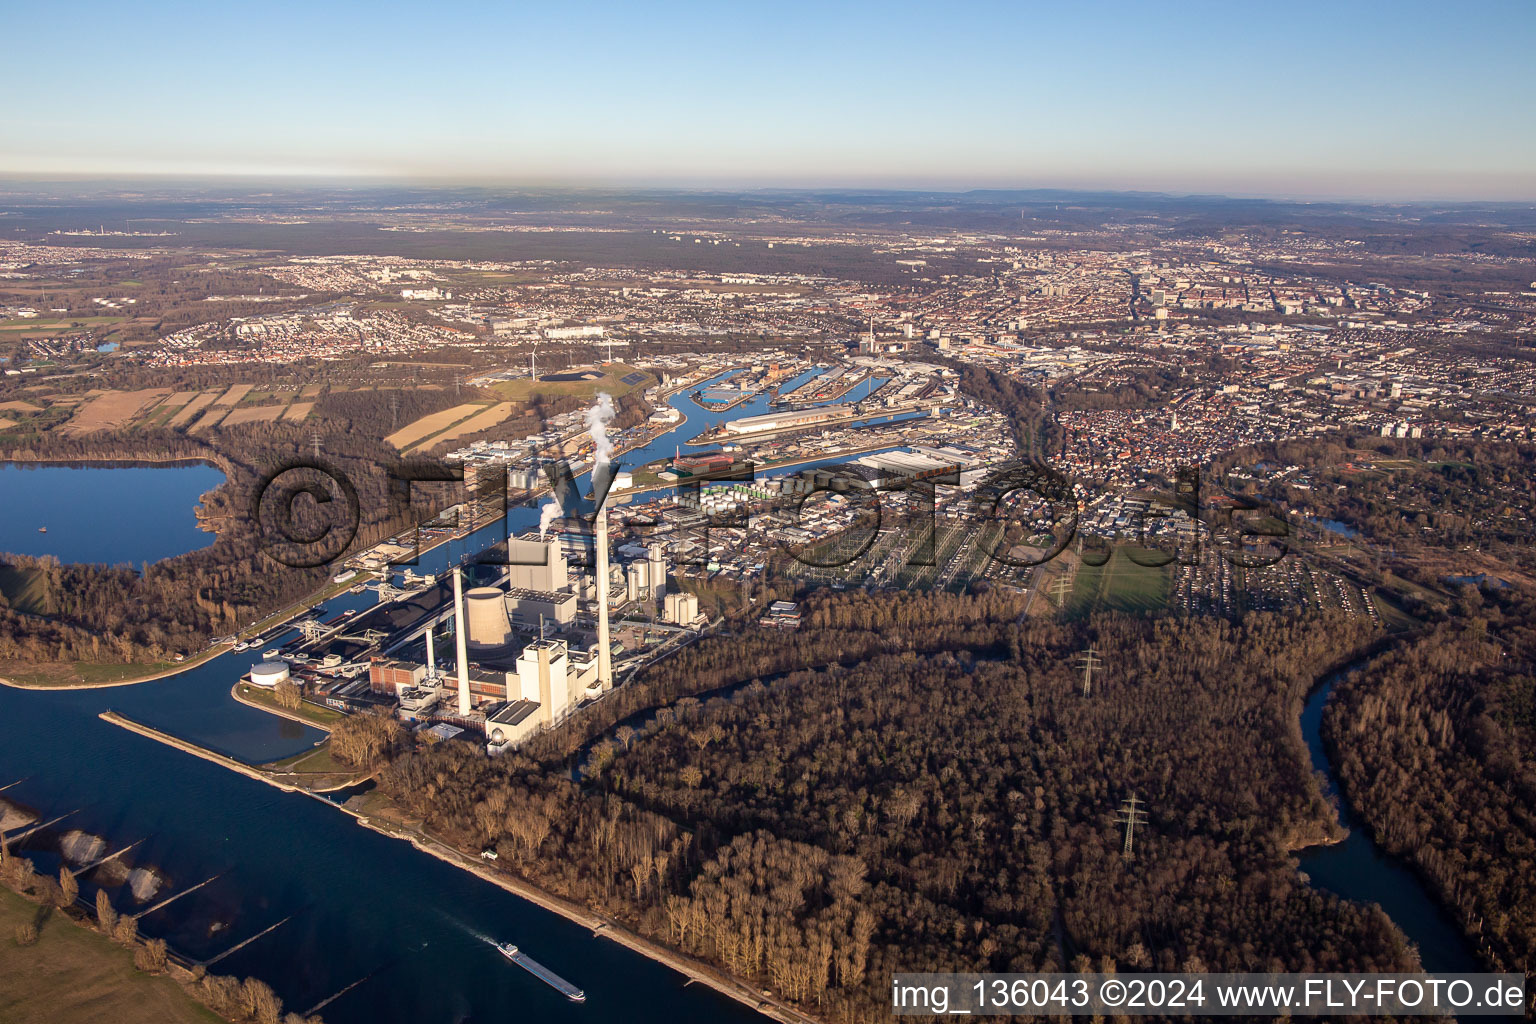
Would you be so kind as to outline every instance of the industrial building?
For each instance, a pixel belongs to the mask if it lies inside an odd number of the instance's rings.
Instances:
[[[373,609],[299,624],[304,637],[290,645],[283,658],[253,666],[250,681],[271,688],[295,671],[316,700],[346,712],[386,707],[423,732],[444,724],[455,731],[482,735],[490,753],[511,749],[536,732],[559,723],[583,702],[598,698],[613,687],[613,656],[650,641],[626,629],[624,643],[613,643],[609,615],[618,608],[646,602],[666,607],[677,622],[693,622],[698,613],[694,597],[669,593],[667,554],[662,543],[626,546],[627,564],[611,563],[606,511],[599,511],[592,536],[557,532],[546,536],[527,535],[509,540],[510,565],[495,568],[455,566],[433,578],[408,573],[400,590],[386,576],[377,583],[381,601]],[[567,553],[595,540],[593,571],[572,573]]]
[[[846,418],[847,410],[818,409],[796,412],[785,411],[740,418],[723,424],[724,433],[737,435],[805,428],[839,418]]]
[[[508,561],[510,568],[508,586],[514,589],[545,592],[565,591],[569,585],[568,568],[562,542],[559,538],[549,540],[513,538],[508,541]]]
[[[665,595],[664,604],[664,619],[668,622],[680,625],[691,625],[699,616],[698,598],[693,594],[685,592],[677,592]]]

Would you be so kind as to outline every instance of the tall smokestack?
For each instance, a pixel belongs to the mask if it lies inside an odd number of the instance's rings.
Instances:
[[[469,685],[466,623],[464,613],[461,569],[456,566],[453,571],[454,608],[459,713],[467,715],[471,710],[471,699]]]
[[[598,614],[598,678],[603,691],[611,690],[613,685],[611,658],[611,648],[609,610],[609,545],[606,510],[605,506],[599,506],[596,516],[597,592]]]
[[[614,418],[615,408],[611,395],[600,391],[593,407],[586,413],[586,423],[594,443],[594,463],[590,478],[594,495],[598,503],[595,519],[597,567],[598,636],[598,676],[601,689],[605,691],[612,689],[611,643],[608,600],[609,592],[609,558],[606,507],[608,488],[612,481],[614,471],[611,464],[613,444],[607,433],[607,425]]]
[[[437,674],[436,672],[434,642],[434,627],[429,626],[426,632],[426,651],[428,674],[429,678],[435,678]]]

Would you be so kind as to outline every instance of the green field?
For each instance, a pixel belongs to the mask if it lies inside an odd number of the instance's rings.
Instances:
[[[636,371],[634,367],[621,363],[604,366],[604,376],[600,379],[571,382],[518,380],[501,382],[490,385],[489,389],[505,400],[527,402],[535,394],[550,396],[568,396],[588,398],[600,391],[607,392],[616,399],[636,390],[642,390],[656,383],[655,378],[646,373],[644,381],[632,386],[621,383],[621,378]],[[550,373],[562,373],[560,369],[546,369]]]
[[[0,321],[0,331],[27,333],[56,333],[93,327],[100,327],[118,324],[128,320],[126,316],[99,316],[68,319],[58,319],[22,318]]]
[[[57,662],[25,666],[19,669],[0,666],[0,675],[22,686],[41,687],[90,686],[139,680],[176,668],[186,669],[193,666],[199,659],[190,659],[180,664],[168,662],[137,664],[133,663]]]
[[[39,919],[41,908],[8,891],[0,890],[0,1020],[10,1024],[96,1024],[105,1020],[117,1024],[218,1024],[222,1019],[193,1000],[172,978],[143,975],[133,967],[133,954],[95,932],[63,919],[55,912],[41,914],[40,939],[35,945],[20,948],[13,938],[17,926]]]
[[[1075,576],[1072,591],[1067,597],[1064,611],[1068,616],[1077,617],[1097,611],[1118,611],[1132,613],[1143,613],[1161,610],[1166,604],[1170,593],[1172,578],[1172,567],[1149,567],[1136,564],[1129,556],[1130,547],[1117,547],[1103,566],[1079,565]],[[1154,553],[1136,549],[1139,556],[1144,557]]]

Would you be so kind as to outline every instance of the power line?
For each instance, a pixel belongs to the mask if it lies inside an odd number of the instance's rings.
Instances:
[[[1091,646],[1078,657],[1083,668],[1083,695],[1086,697],[1091,695],[1092,675],[1095,669],[1102,667],[1102,660]]]
[[[1128,858],[1133,856],[1133,847],[1134,831],[1137,826],[1146,824],[1147,819],[1145,811],[1138,806],[1138,799],[1134,793],[1124,802],[1116,816],[1115,823],[1124,825],[1125,829],[1123,848],[1123,855]]]

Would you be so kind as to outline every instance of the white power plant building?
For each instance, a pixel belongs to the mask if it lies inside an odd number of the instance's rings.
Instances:
[[[274,687],[280,682],[288,680],[290,676],[290,668],[287,662],[280,660],[272,660],[253,665],[250,672],[250,682],[256,685],[266,687]]]
[[[515,538],[508,541],[508,558],[510,573],[508,584],[513,589],[547,592],[561,592],[568,588],[568,567],[561,540],[556,537],[546,540],[523,539]]]
[[[632,603],[646,598],[659,605],[666,596],[667,584],[667,567],[663,545],[653,543],[646,550],[644,559],[631,562],[626,566],[624,580],[626,601]]]
[[[547,725],[561,720],[571,707],[567,645],[563,640],[541,639],[529,644],[518,658],[517,667],[520,699],[535,702],[540,705],[538,716],[541,723]]]

